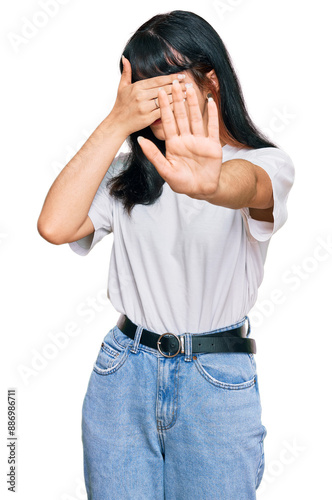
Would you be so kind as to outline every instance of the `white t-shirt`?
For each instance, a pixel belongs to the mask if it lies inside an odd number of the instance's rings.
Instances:
[[[134,323],[157,333],[201,333],[227,326],[239,321],[246,316],[256,301],[258,288],[262,282],[266,255],[271,236],[284,224],[287,218],[286,204],[289,192],[294,180],[294,166],[289,156],[278,148],[244,149],[227,145],[223,146],[223,162],[235,158],[245,159],[263,168],[271,178],[274,198],[274,223],[251,219],[248,208],[230,209],[174,192],[165,181],[161,195],[153,205],[135,205],[130,218],[126,213],[120,201],[110,196],[105,186],[108,179],[119,172],[128,153],[121,153],[114,159],[98,189],[88,214],[95,228],[94,233],[76,242],[68,243],[72,250],[82,256],[87,255],[97,242],[112,231],[114,236],[109,270],[107,295],[115,309],[120,313],[126,314]]]

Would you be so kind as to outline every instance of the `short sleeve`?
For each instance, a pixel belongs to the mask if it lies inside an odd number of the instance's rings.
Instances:
[[[94,226],[94,232],[76,241],[68,243],[69,247],[76,253],[82,256],[87,255],[95,245],[107,235],[113,231],[113,208],[114,200],[110,194],[106,185],[109,179],[117,175],[123,166],[127,155],[126,153],[120,153],[113,161],[100,184],[90,207],[88,214]]]
[[[294,182],[295,171],[293,163],[289,155],[279,148],[268,147],[260,149],[248,150],[241,155],[241,150],[237,153],[235,157],[242,158],[264,169],[270,177],[272,185],[274,202],[273,214],[274,218],[274,222],[259,221],[251,218],[248,207],[240,209],[250,236],[256,240],[262,242],[269,240],[284,224],[288,218],[287,205],[287,201],[290,190]]]

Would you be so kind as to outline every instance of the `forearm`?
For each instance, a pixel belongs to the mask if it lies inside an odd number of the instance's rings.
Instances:
[[[222,165],[218,186],[215,192],[205,200],[213,204],[229,208],[236,209],[247,207],[262,209],[266,209],[271,207],[273,203],[273,195],[271,182],[267,174],[262,168],[257,166],[246,160],[238,159],[225,161]]]
[[[126,138],[126,134],[122,130],[117,121],[111,112],[95,130],[77,153],[62,170],[53,183],[45,199],[38,221],[38,230],[41,234],[61,240],[67,238],[78,230],[85,220],[94,197],[98,188],[117,152]]]

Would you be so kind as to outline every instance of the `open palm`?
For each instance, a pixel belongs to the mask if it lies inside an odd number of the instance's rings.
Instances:
[[[186,194],[191,197],[201,199],[215,192],[219,183],[222,161],[222,148],[219,137],[219,127],[217,106],[213,100],[208,101],[208,133],[206,137],[202,115],[200,109],[196,92],[192,86],[187,89],[187,100],[189,108],[189,118],[183,100],[181,86],[176,79],[172,89],[173,96],[174,110],[173,114],[165,91],[160,89],[158,96],[160,106],[162,123],[165,136],[166,157],[163,155],[153,142],[147,139],[140,138],[140,145],[144,153],[165,180],[175,192]]]

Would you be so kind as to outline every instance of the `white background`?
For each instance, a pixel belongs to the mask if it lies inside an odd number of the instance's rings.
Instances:
[[[230,53],[241,82],[248,109],[255,123],[292,157],[296,170],[296,180],[289,198],[289,218],[285,226],[273,237],[267,257],[264,280],[255,309],[250,314],[257,346],[256,358],[263,411],[262,420],[268,431],[265,441],[265,473],[256,497],[263,500],[326,499],[330,493],[331,408],[330,404],[331,328],[330,318],[331,300],[332,227],[328,206],[331,181],[330,135],[331,123],[330,19],[327,1],[254,0],[121,2],[76,0],[52,1],[59,7],[52,16],[45,14],[41,0],[17,1],[1,5],[1,41],[1,136],[2,140],[0,246],[1,283],[1,466],[1,497],[15,498],[7,492],[7,388],[17,388],[17,499],[52,500],[82,500],[86,498],[83,486],[83,458],[81,440],[81,406],[90,374],[101,340],[120,316],[105,298],[109,258],[114,236],[106,237],[85,259],[72,252],[68,245],[56,246],[45,241],[37,232],[37,222],[46,194],[56,176],[110,111],[114,103],[120,75],[119,60],[126,41],[142,23],[156,14],[178,9],[189,10],[201,15],[218,31]],[[38,25],[24,41],[13,43],[26,29],[28,22]],[[54,338],[61,331],[68,342],[64,348],[56,348]]]

